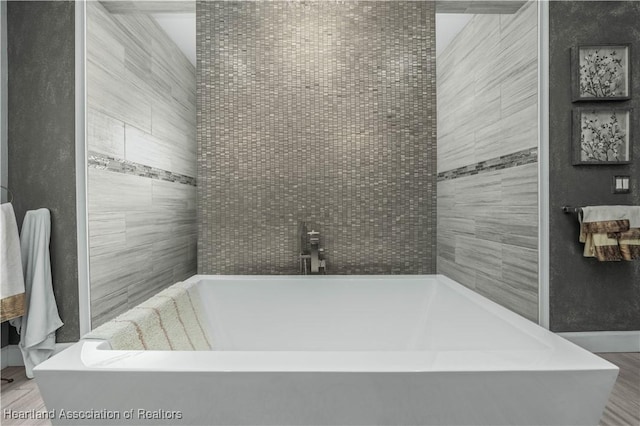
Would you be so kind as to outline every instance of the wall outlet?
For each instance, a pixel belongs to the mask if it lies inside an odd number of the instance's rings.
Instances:
[[[630,176],[613,176],[613,194],[625,194],[630,193]]]

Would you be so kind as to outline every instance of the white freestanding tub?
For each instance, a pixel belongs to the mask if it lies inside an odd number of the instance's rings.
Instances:
[[[204,305],[214,351],[114,351],[106,341],[82,340],[34,369],[45,404],[54,416],[53,424],[344,425],[597,425],[619,370],[615,366],[443,276],[194,276]]]

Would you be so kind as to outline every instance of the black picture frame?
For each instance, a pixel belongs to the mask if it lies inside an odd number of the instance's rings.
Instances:
[[[632,96],[631,91],[631,43],[620,43],[618,44],[601,44],[579,45],[572,48],[571,57],[572,102],[622,101],[630,100]],[[619,78],[615,78],[612,83],[611,78],[611,70],[620,69],[622,74]],[[604,73],[598,78],[599,69]],[[614,92],[622,90],[621,95]],[[619,66],[614,66],[619,61]],[[594,89],[585,89],[589,87]]]
[[[632,147],[632,124],[633,108],[600,107],[592,107],[574,108],[572,122],[573,165],[622,165],[631,163]],[[616,134],[624,133],[622,142],[612,146],[610,141],[617,139]]]

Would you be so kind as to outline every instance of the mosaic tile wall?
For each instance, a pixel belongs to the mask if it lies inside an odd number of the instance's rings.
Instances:
[[[199,217],[198,272],[205,274],[296,274],[299,269],[299,221],[321,233],[321,246],[325,248],[328,274],[426,274],[435,272],[436,209],[435,11],[433,2],[197,2],[197,75],[198,213]]]

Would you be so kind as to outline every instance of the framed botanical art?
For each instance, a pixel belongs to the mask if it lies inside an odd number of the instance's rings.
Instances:
[[[573,165],[602,165],[629,164],[631,160],[631,123],[632,109],[628,108],[576,108],[573,113]]]
[[[627,100],[631,99],[630,74],[631,76],[630,44],[612,44],[610,45],[582,45],[572,48],[572,87],[573,101],[604,101]]]

